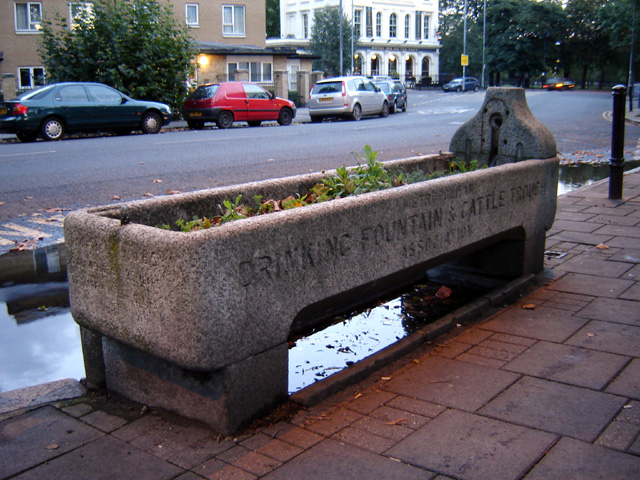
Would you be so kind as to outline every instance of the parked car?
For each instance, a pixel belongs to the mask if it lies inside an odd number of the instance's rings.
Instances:
[[[406,91],[407,89],[406,85],[401,81],[397,79],[393,79],[394,82],[402,92],[406,95]]]
[[[48,141],[60,140],[66,133],[96,131],[111,131],[125,134],[135,130],[154,134],[159,132],[163,126],[171,122],[172,116],[169,106],[161,103],[133,99],[113,88],[99,83],[77,82],[49,84],[25,93],[15,99],[0,103],[0,133],[14,133],[23,142],[34,141],[39,136]]]
[[[251,126],[259,126],[262,121],[276,121],[281,125],[290,125],[296,114],[296,107],[294,103],[286,99],[277,97],[257,84],[245,82],[224,82],[220,83],[201,85],[189,95],[183,104],[182,115],[191,129],[202,129],[207,122],[214,123],[222,130],[231,127],[234,122],[245,121]]]
[[[452,91],[460,92],[465,91],[473,91],[477,92],[479,89],[480,83],[478,79],[474,77],[464,77],[464,86],[463,83],[463,78],[456,78],[445,84],[442,87],[445,92]]]
[[[550,91],[553,90],[569,90],[575,88],[575,83],[570,80],[562,78],[550,78],[545,80],[543,84],[542,88]]]
[[[389,109],[390,113],[396,113],[400,108],[403,112],[407,110],[407,97],[393,81],[386,80],[382,81],[374,80],[374,84],[386,94],[389,104]]]
[[[378,115],[385,118],[389,113],[389,103],[385,94],[367,78],[358,76],[337,77],[320,81],[315,84],[310,92],[308,105],[311,122],[320,122],[327,117],[349,117],[357,121],[366,115]]]

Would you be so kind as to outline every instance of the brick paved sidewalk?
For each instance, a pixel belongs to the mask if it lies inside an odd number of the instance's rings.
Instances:
[[[548,266],[554,270],[538,277],[544,284],[521,301],[484,320],[443,337],[316,406],[287,416],[287,406],[266,426],[254,428],[234,438],[220,438],[204,426],[113,397],[82,393],[80,384],[66,382],[0,395],[0,479],[10,479],[235,479],[461,479],[476,480],[555,479],[640,479],[640,171],[626,174],[624,201],[609,201],[606,181],[561,197],[555,223],[547,238]],[[15,407],[26,400],[41,407],[15,411]],[[55,397],[73,397],[67,401],[50,402]]]

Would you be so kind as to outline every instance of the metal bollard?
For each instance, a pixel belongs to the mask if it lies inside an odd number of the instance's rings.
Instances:
[[[609,195],[609,199],[622,199],[623,183],[624,149],[625,123],[625,117],[626,113],[625,108],[626,87],[622,85],[616,85],[613,89],[613,113],[612,136],[612,152],[610,160]]]

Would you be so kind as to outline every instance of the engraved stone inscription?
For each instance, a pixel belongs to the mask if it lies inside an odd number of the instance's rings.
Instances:
[[[348,261],[345,257],[361,256],[376,251],[388,253],[390,247],[404,258],[422,257],[430,251],[471,240],[479,217],[486,218],[486,222],[492,222],[491,216],[522,202],[532,201],[537,197],[545,195],[546,189],[543,180],[493,190],[488,193],[478,193],[476,185],[465,185],[438,192],[419,195],[415,203],[399,212],[404,214],[395,218],[349,230],[327,238],[283,246],[282,249],[253,251],[253,256],[240,262],[237,268],[240,284],[245,287],[267,281],[288,280],[312,270]]]

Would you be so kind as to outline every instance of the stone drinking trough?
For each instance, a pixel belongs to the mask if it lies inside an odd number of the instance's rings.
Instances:
[[[186,233],[157,229],[157,225],[217,213],[217,205],[240,194],[248,201],[255,195],[277,199],[304,192],[320,181],[324,174],[311,174],[76,211],[65,218],[65,238],[69,254],[68,274],[72,315],[81,328],[87,381],[120,393],[132,399],[207,422],[221,433],[229,434],[287,396],[287,340],[293,323],[313,322],[419,280],[429,268],[449,262],[473,272],[513,278],[542,269],[545,235],[555,216],[558,167],[554,138],[529,112],[522,89],[489,89],[482,110],[453,136],[452,151],[499,166],[232,222],[210,229]],[[431,171],[447,169],[452,155],[432,155],[384,163],[388,166]]]

